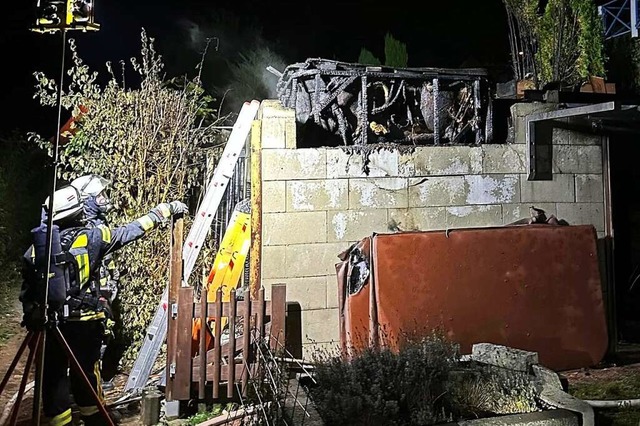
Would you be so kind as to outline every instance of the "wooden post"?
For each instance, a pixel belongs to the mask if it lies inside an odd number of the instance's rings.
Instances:
[[[262,243],[261,239],[262,231],[262,167],[261,134],[261,120],[254,120],[252,124],[251,135],[250,165],[251,171],[251,242],[249,258],[250,262],[250,271],[249,284],[253,298],[257,298],[259,289],[261,288],[261,253]]]
[[[171,222],[170,257],[169,280],[168,304],[167,308],[169,313],[168,317],[167,348],[166,367],[165,371],[166,377],[166,397],[167,401],[173,401],[173,385],[175,376],[176,362],[177,324],[177,317],[174,313],[173,306],[178,307],[178,291],[181,286],[183,272],[182,268],[183,264],[182,259],[183,237],[183,224],[184,220],[182,216],[174,216]]]
[[[286,316],[286,284],[274,284],[272,287],[271,314],[271,327],[270,331],[271,337],[270,342],[271,348],[274,352],[278,352],[280,349],[284,349],[286,330],[285,324]]]

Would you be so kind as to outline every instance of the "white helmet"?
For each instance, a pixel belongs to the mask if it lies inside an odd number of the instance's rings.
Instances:
[[[83,207],[78,190],[77,189],[69,185],[56,190],[53,197],[53,216],[52,218],[53,222],[59,221],[63,219],[71,217],[78,214],[83,211]],[[43,205],[46,211],[49,209],[49,204],[50,198],[47,197]]]
[[[89,196],[96,196],[106,189],[106,188],[111,182],[99,175],[91,174],[79,177],[73,180],[70,185],[74,187],[79,191],[80,195],[83,199],[87,198]]]

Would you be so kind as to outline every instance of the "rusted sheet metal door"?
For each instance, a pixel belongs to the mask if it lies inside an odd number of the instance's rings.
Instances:
[[[472,343],[489,342],[538,352],[541,364],[557,371],[595,365],[605,356],[608,340],[596,245],[596,232],[592,226],[525,225],[448,231],[448,235],[443,231],[415,232],[374,235],[372,249],[372,274],[377,306],[377,321],[391,343],[401,341],[405,333],[424,333],[440,328],[453,340],[461,344],[461,353],[470,353]]]

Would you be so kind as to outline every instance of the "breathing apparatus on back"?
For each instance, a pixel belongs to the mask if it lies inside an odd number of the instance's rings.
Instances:
[[[64,229],[76,222],[82,217],[83,208],[78,191],[73,186],[65,186],[55,192],[53,198],[53,211],[48,213],[49,203],[49,197],[44,201],[42,219],[39,226],[31,230],[33,242],[35,267],[39,278],[38,284],[42,289],[37,293],[44,295],[48,277],[48,292],[47,302],[51,310],[58,310],[64,305],[69,287],[69,271],[66,267],[67,257],[63,250],[60,235],[61,228]],[[50,262],[46,259],[47,247],[48,214],[52,214],[51,248]],[[47,263],[50,268],[47,270]]]

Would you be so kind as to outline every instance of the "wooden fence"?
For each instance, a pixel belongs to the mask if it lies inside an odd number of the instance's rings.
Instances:
[[[167,374],[165,394],[167,401],[197,399],[208,400],[232,399],[240,395],[246,396],[250,379],[257,373],[259,360],[256,351],[260,342],[267,342],[272,351],[277,352],[285,347],[286,293],[286,284],[276,284],[272,286],[270,302],[265,300],[264,289],[257,290],[257,297],[252,298],[250,288],[245,289],[242,300],[237,300],[236,290],[232,290],[229,302],[222,302],[222,291],[218,290],[215,303],[207,303],[206,291],[202,290],[201,301],[194,301],[194,287],[180,287],[182,258],[182,224],[180,219],[173,224],[172,236],[169,305],[166,370]],[[192,332],[196,318],[200,320],[200,329],[198,354],[193,353]],[[215,337],[212,349],[206,351],[206,341],[211,338],[211,331]],[[223,341],[222,318],[226,318],[228,326],[223,335],[229,339]],[[211,395],[206,394],[207,385],[212,386]],[[214,329],[210,331],[207,325],[212,323]],[[221,396],[221,389],[226,388],[225,394]]]

